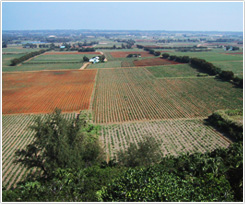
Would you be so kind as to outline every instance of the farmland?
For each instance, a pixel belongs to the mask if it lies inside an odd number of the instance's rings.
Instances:
[[[158,78],[175,77],[184,77],[193,76],[197,76],[198,72],[194,69],[192,68],[187,64],[179,64],[177,65],[169,65],[159,66],[147,67],[146,69],[151,72],[154,76],[154,77]]]
[[[148,58],[150,59],[136,60],[133,62],[135,66],[152,66],[163,65],[176,64],[180,64],[178,63],[173,61],[165,60],[167,59],[157,58]]]
[[[28,175],[29,172],[31,172],[36,175],[40,174],[40,170],[34,170],[28,171],[27,169],[18,164],[17,165],[13,164],[14,154],[17,149],[23,149],[27,145],[33,141],[34,131],[29,128],[32,125],[34,125],[35,119],[39,116],[44,119],[46,115],[3,115],[2,120],[3,125],[2,136],[2,168],[3,166],[2,173],[2,179],[3,185],[9,188]],[[71,119],[75,117],[75,113],[68,113],[63,115],[67,119]]]
[[[154,139],[155,143],[160,144],[162,156],[171,155],[178,155],[182,153],[190,153],[203,152],[201,153],[209,152],[215,149],[220,148],[224,148],[229,147],[230,141],[223,136],[213,128],[204,124],[204,121],[200,119],[193,120],[173,120],[144,122],[130,123],[124,123],[116,125],[111,125],[103,126],[100,140],[103,144],[104,148],[108,154],[110,158],[117,157],[117,152],[121,150],[121,149],[126,150],[129,146],[131,142],[137,144],[146,137],[150,137]]]
[[[14,152],[18,149],[23,148],[32,141],[35,133],[28,128],[38,115],[45,119],[45,114],[53,112],[56,107],[61,109],[66,119],[72,119],[82,110],[90,113],[89,126],[98,128],[99,138],[106,155],[106,160],[117,158],[117,152],[121,149],[125,151],[133,143],[137,145],[146,137],[153,139],[155,143],[160,145],[162,157],[172,155],[177,156],[183,153],[211,152],[216,149],[229,147],[233,140],[228,137],[206,123],[207,117],[216,110],[243,108],[243,90],[234,86],[231,82],[225,82],[214,76],[210,76],[204,73],[201,74],[187,63],[179,63],[155,56],[142,49],[136,48],[136,43],[141,45],[153,45],[155,51],[165,52],[171,55],[196,57],[207,60],[223,70],[232,71],[241,78],[243,74],[242,66],[243,62],[241,51],[226,51],[220,48],[213,48],[207,52],[179,52],[177,48],[165,49],[158,46],[187,46],[191,47],[199,44],[195,42],[183,42],[157,43],[157,39],[144,39],[138,36],[127,36],[126,39],[132,39],[136,42],[131,49],[119,48],[127,40],[119,41],[113,34],[111,38],[103,36],[98,38],[99,43],[85,47],[97,49],[93,52],[77,52],[84,47],[77,45],[85,43],[90,44],[90,38],[82,37],[84,41],[80,42],[75,39],[67,44],[72,48],[61,49],[62,42],[55,43],[53,48],[42,54],[29,59],[15,66],[9,66],[12,59],[21,57],[27,53],[40,49],[27,49],[15,46],[4,48],[2,52],[9,53],[3,55],[2,76],[2,120],[3,126],[2,139],[3,183],[8,189],[26,176],[30,172],[38,176],[41,171],[34,169],[29,171],[23,167],[13,164]],[[105,54],[106,62],[91,63],[83,70],[79,70],[84,64],[83,56],[90,58]],[[141,57],[126,57],[130,54],[141,54]],[[112,49],[115,44],[117,48]],[[178,35],[175,40],[179,39]]]
[[[131,121],[138,120],[169,119],[197,117],[203,117],[211,114],[214,110],[228,108],[232,109],[233,108],[242,107],[242,90],[234,88],[230,83],[218,81],[213,78],[189,78],[161,79],[157,80],[144,69],[140,68],[128,68],[123,69],[99,70],[97,82],[95,90],[95,95],[93,103],[93,118],[95,123],[110,123]]]
[[[54,71],[40,72],[18,73],[3,73],[3,114],[28,113],[45,113],[52,112],[57,107],[66,112],[71,111],[77,111],[89,108],[90,98],[95,80],[96,70],[84,70],[82,71]]]

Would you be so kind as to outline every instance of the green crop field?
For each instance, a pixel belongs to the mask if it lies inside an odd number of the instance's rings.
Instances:
[[[33,71],[50,70],[56,70],[73,69],[78,69],[82,67],[83,63],[65,64],[59,63],[61,64],[23,64],[20,66],[3,66],[2,71],[5,72],[25,71]]]
[[[34,124],[36,117],[39,116],[42,118],[45,118],[45,115],[3,115],[2,118],[2,163],[2,181],[3,185],[9,188],[14,185],[19,181],[23,179],[28,173],[32,172],[38,175],[41,172],[38,170],[32,170],[28,171],[27,169],[20,165],[15,165],[13,162],[14,158],[14,154],[17,149],[23,149],[27,145],[31,143],[33,139],[35,132],[28,127]],[[67,119],[71,119],[75,117],[75,113],[68,113],[63,115]]]
[[[86,55],[80,54],[82,55],[74,54],[69,54],[67,55],[40,55],[36,57],[35,57],[31,60],[27,62],[30,63],[41,63],[58,62],[64,63],[75,62],[79,62],[83,61],[83,57],[86,56],[89,58],[91,58],[97,55],[85,54]]]
[[[152,73],[156,78],[174,77],[182,77],[197,76],[198,72],[187,64],[179,64],[175,65],[169,65],[159,66],[147,67],[146,69]]]
[[[86,68],[90,69],[89,68],[91,69],[100,68],[120,68],[121,66],[121,61],[106,61],[108,62],[100,63],[91,64]]]
[[[231,51],[227,52],[222,49],[213,49],[212,51],[200,52],[177,52],[173,50],[172,51],[174,52],[169,53],[170,55],[183,56],[195,57],[203,59],[209,62],[218,61],[239,61],[243,60],[242,55],[243,54],[230,55],[224,54],[227,53],[231,53]],[[239,51],[235,51],[237,52],[241,52],[241,50]]]
[[[211,126],[205,125],[204,121],[199,119],[193,120],[176,120],[156,121],[146,122],[128,123],[124,123],[116,125],[112,125],[102,126],[102,129],[100,139],[105,151],[111,159],[116,158],[117,156],[117,152],[121,150],[126,150],[129,146],[131,142],[136,144],[140,141],[145,137],[150,137],[155,140],[156,143],[160,145],[161,151],[163,156],[170,155],[178,155],[182,153],[194,153],[199,152],[203,153],[212,151],[218,148],[225,148],[229,146],[229,140],[224,137],[223,135],[218,132]]]
[[[216,61],[210,62],[214,65],[220,68],[221,68],[221,70],[227,71],[231,71],[237,76],[241,78],[243,78],[243,62],[242,60],[240,61]]]

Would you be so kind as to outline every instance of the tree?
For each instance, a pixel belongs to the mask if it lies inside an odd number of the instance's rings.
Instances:
[[[119,165],[128,167],[145,166],[151,165],[156,163],[160,161],[161,157],[161,154],[159,146],[153,139],[149,137],[146,137],[136,145],[135,143],[131,143],[127,150],[126,151],[120,150],[118,153],[118,161]]]
[[[88,62],[89,60],[90,59],[86,56],[84,56],[83,59],[84,62]]]
[[[161,54],[161,52],[157,51],[155,51],[154,54],[156,56],[160,56]]]
[[[226,81],[229,81],[233,79],[234,77],[234,73],[231,71],[222,71],[219,75],[220,78]]]
[[[85,120],[75,119],[69,121],[63,118],[61,114],[61,110],[56,109],[52,114],[48,115],[46,119],[41,119],[39,116],[36,121],[36,125],[31,127],[35,132],[34,141],[30,144],[24,149],[16,151],[16,158],[15,162],[20,163],[29,168],[35,167],[39,168],[43,171],[44,175],[50,175],[52,171],[58,168],[73,168],[78,169],[84,167],[90,166],[102,160],[103,155],[96,136],[91,132],[94,128],[92,125],[88,126]]]

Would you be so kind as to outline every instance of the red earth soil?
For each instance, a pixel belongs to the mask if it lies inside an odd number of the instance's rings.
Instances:
[[[34,72],[12,73],[4,73],[2,76],[3,80],[2,103],[2,113],[5,114],[28,113],[46,113],[53,112],[56,107],[65,112],[77,111],[87,109],[88,110],[95,80],[96,70],[81,70],[77,71],[46,71]]]
[[[173,61],[168,60],[160,58],[152,58],[150,59],[146,59],[135,61],[133,62],[135,66],[150,66],[163,65],[176,64],[180,64],[180,63]]]
[[[47,52],[42,55],[62,55],[77,54],[81,54],[79,55],[88,54],[93,54],[97,55],[98,54],[102,54],[99,52]]]
[[[228,55],[243,54],[243,52],[236,52],[234,53],[224,53]]]
[[[135,51],[133,52],[110,52],[111,56],[115,58],[124,58],[128,56],[126,55],[133,54],[141,54],[141,57],[150,57],[154,55],[147,53],[149,52],[140,51],[142,52]]]

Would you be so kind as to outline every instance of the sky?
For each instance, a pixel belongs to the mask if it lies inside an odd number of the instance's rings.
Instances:
[[[243,2],[2,2],[2,30],[31,30],[54,29],[93,29],[116,30],[157,30],[180,31],[243,31]]]

